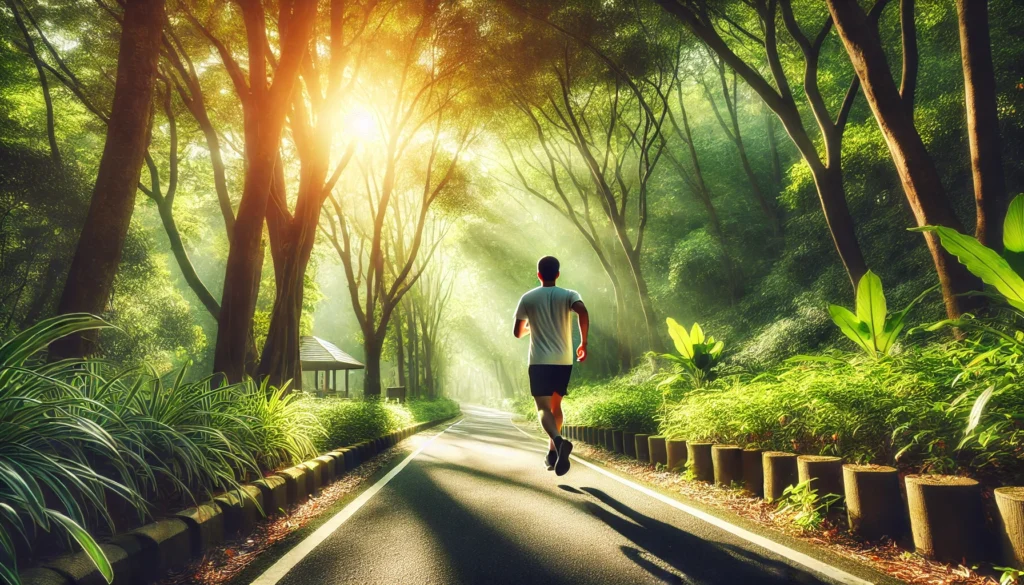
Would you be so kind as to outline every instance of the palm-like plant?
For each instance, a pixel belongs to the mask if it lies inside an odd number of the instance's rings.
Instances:
[[[670,360],[678,366],[677,372],[665,380],[662,384],[669,384],[684,376],[690,379],[694,387],[701,388],[705,386],[715,378],[714,368],[719,364],[724,345],[723,341],[717,341],[711,336],[706,336],[699,323],[694,323],[690,331],[673,319],[667,318],[666,323],[675,347],[679,355],[671,354],[661,354],[664,358]]]
[[[0,582],[14,585],[19,582],[14,558],[14,538],[19,537],[29,541],[36,530],[62,529],[82,547],[109,582],[114,578],[111,565],[95,540],[84,528],[89,517],[98,516],[110,522],[104,506],[104,492],[108,490],[130,501],[141,505],[131,473],[127,470],[124,449],[97,419],[111,414],[66,381],[82,362],[66,361],[49,364],[31,361],[52,342],[68,334],[107,326],[91,315],[73,314],[46,320],[20,333],[0,346],[0,448]],[[114,478],[99,473],[92,467],[99,461],[120,473]],[[84,408],[95,413],[95,417],[79,414]],[[46,494],[51,495],[59,505],[48,503]]]
[[[889,355],[896,339],[905,326],[905,318],[908,312],[927,294],[936,288],[930,288],[917,297],[903,310],[889,315],[881,279],[869,269],[858,283],[856,294],[856,313],[837,305],[829,305],[829,312],[834,322],[846,336],[856,343],[868,356],[877,359]]]

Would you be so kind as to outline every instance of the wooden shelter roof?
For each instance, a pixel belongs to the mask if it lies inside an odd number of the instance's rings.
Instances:
[[[322,370],[342,370],[363,369],[365,366],[354,358],[340,349],[332,343],[314,336],[302,336],[300,340],[300,359],[302,368],[307,371]]]

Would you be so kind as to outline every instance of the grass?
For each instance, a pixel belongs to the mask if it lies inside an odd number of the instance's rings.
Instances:
[[[72,332],[108,327],[105,323],[89,315],[65,315],[41,322],[0,345],[0,495],[0,584],[17,584],[18,543],[33,544],[44,532],[59,535],[53,542],[77,543],[106,576],[112,569],[93,535],[113,533],[158,511],[203,500],[271,470],[310,459],[319,452],[382,435],[415,422],[457,415],[459,406],[451,400],[394,404],[317,399],[251,382],[215,385],[211,378],[188,382],[185,368],[166,378],[147,368],[122,369],[98,360],[44,361],[44,350],[50,343]]]

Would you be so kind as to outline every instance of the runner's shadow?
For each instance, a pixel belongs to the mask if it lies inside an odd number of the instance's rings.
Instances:
[[[582,489],[613,510],[616,514],[593,502],[585,503],[586,509],[640,548],[647,551],[672,570],[642,556],[641,551],[628,547],[623,547],[624,554],[655,577],[669,582],[707,584],[734,583],[754,583],[768,585],[791,583],[822,585],[827,583],[810,574],[796,569],[785,563],[756,553],[741,547],[709,540],[638,512],[599,489],[587,487]]]

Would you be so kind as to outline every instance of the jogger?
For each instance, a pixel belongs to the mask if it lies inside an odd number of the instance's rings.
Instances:
[[[514,335],[518,338],[530,334],[529,371],[531,391],[536,403],[540,423],[549,437],[549,452],[545,459],[546,466],[560,476],[568,471],[572,443],[560,436],[563,418],[560,401],[567,393],[572,371],[572,356],[571,315],[574,311],[578,316],[581,341],[575,353],[579,362],[586,361],[589,326],[589,314],[579,294],[575,291],[557,287],[555,283],[560,274],[558,260],[548,255],[539,261],[537,275],[543,285],[524,294],[520,300],[515,313]]]

